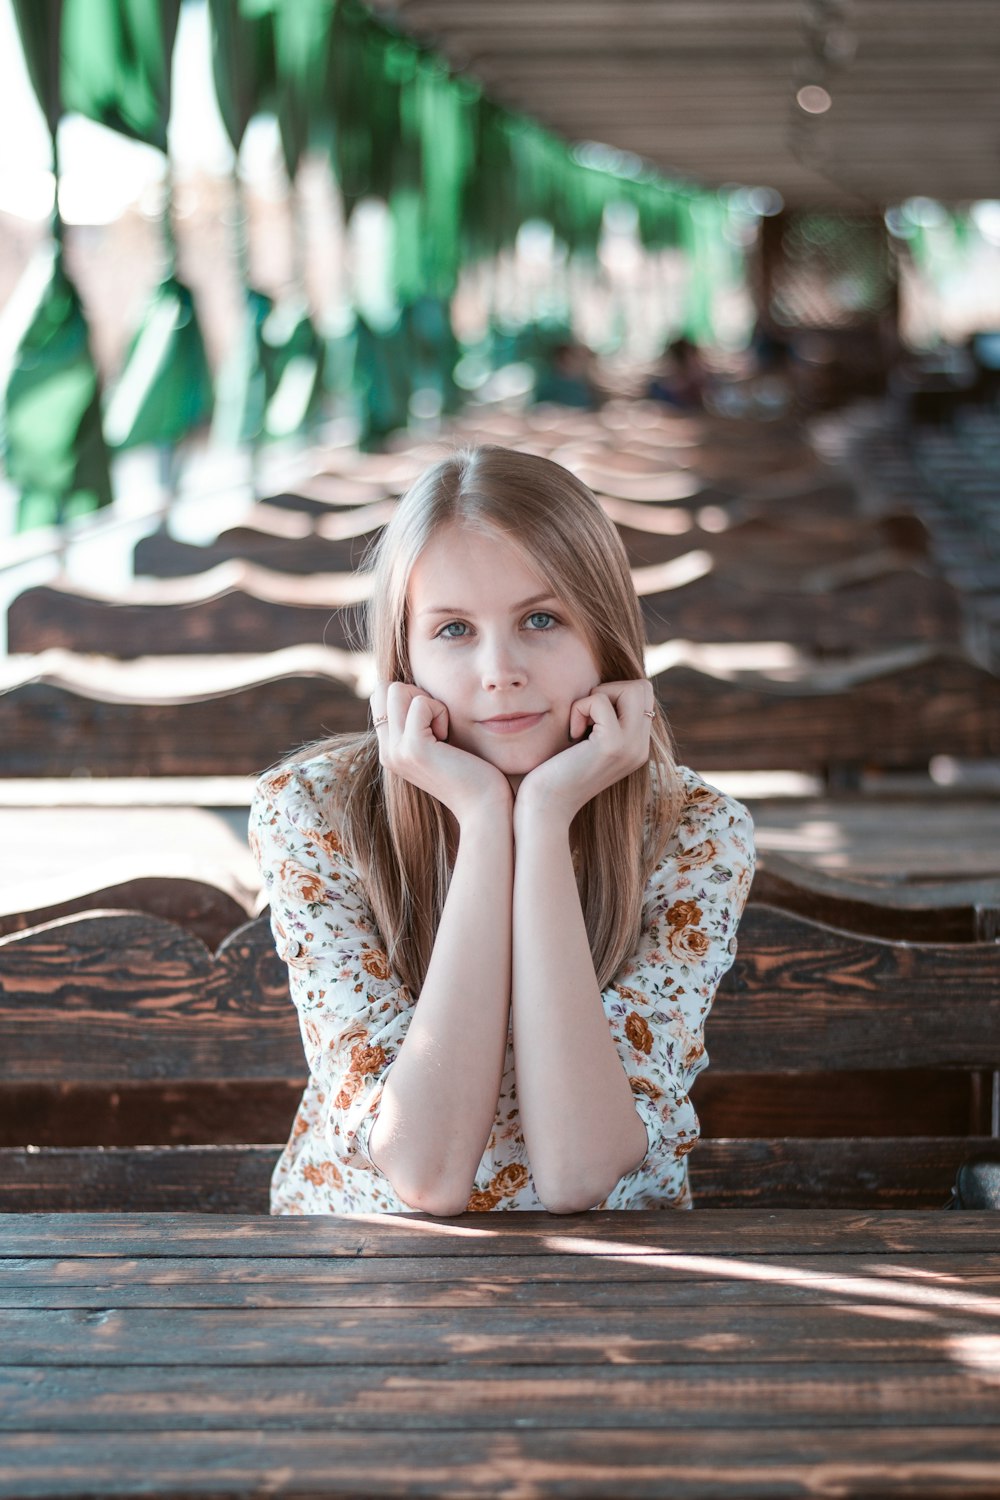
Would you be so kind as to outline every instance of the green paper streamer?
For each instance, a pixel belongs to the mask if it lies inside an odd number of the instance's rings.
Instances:
[[[31,267],[0,319],[0,333],[14,333],[14,351],[0,409],[0,447],[9,479],[20,490],[17,530],[58,523],[109,504],[112,499],[107,455],[101,430],[99,383],[89,346],[87,326],[77,293],[65,273],[60,252],[50,249]],[[22,326],[16,331],[10,327],[16,320]]]

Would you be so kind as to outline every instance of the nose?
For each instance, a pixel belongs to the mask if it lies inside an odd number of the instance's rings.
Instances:
[[[505,639],[484,640],[481,667],[483,688],[492,692],[508,688],[522,686],[526,683],[526,671],[514,643]]]

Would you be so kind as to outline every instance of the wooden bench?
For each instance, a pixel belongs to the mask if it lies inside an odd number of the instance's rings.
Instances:
[[[150,663],[76,657],[58,651],[0,664],[0,685],[0,775],[195,776],[257,774],[298,745],[330,733],[364,728],[369,719],[367,696],[360,696],[364,664],[357,658],[327,648],[302,646],[260,657],[162,658]]]
[[[0,1153],[0,1210],[187,1209],[262,1212],[278,1147],[261,1143],[260,1123],[284,1109],[283,1141],[305,1076],[298,1025],[264,915],[235,931],[214,955],[190,933],[150,915],[99,913],[69,918],[0,940],[0,1049],[3,1097],[13,1099]],[[1000,1068],[1000,944],[893,944],[840,930],[768,906],[751,904],[743,920],[737,964],[721,986],[706,1032],[711,1068],[694,1086],[704,1135],[691,1160],[695,1191],[702,1206],[935,1207],[944,1201],[959,1163],[988,1144],[989,1102],[976,1095],[977,1070]],[[103,1148],[74,1134],[59,1142],[38,1100],[77,1089],[132,1096],[132,1117],[145,1113],[148,1143]],[[228,1143],[168,1145],[171,1099],[194,1087],[225,1092]],[[14,1136],[25,1097],[50,1125],[44,1137]],[[63,1108],[63,1123],[77,1122],[81,1112]],[[886,1093],[886,1074],[898,1075],[899,1085]]]
[[[710,549],[718,569],[748,586],[759,578],[764,587],[797,589],[800,576],[849,562],[861,578],[913,565],[926,557],[926,535],[916,519],[901,514],[880,519],[816,515],[812,527],[804,523],[809,514],[771,517],[765,504],[739,500],[710,507],[706,518],[719,523],[715,530],[703,530],[687,507],[625,501],[601,496],[601,503],[616,526],[632,566],[640,567],[666,561],[696,547]],[[317,514],[314,501],[305,513],[258,504],[243,524],[223,531],[212,543],[198,544],[180,541],[161,529],[141,539],[134,550],[135,574],[164,578],[196,575],[227,561],[244,560],[292,575],[345,572],[358,567],[392,510],[393,502],[371,505],[354,512]],[[819,592],[821,585],[802,585],[809,592]]]
[[[254,774],[297,747],[324,734],[365,728],[368,718],[366,660],[329,649],[303,646],[256,657],[170,658],[132,662],[77,657],[59,652],[7,660],[0,671],[0,776]],[[935,755],[984,760],[1000,754],[1000,679],[957,654],[916,647],[844,664],[820,664],[787,648],[697,647],[681,640],[650,650],[648,661],[656,693],[668,712],[684,762],[705,770],[792,770],[828,774],[846,783],[864,766],[924,770]]]
[[[36,585],[17,595],[8,608],[8,648],[11,654],[30,654],[54,648],[131,659],[143,656],[264,652],[312,642],[345,650],[357,648],[362,622],[356,601],[365,583],[363,575],[320,575],[305,577],[275,573],[244,562],[231,562],[186,579],[141,580],[119,595],[97,594],[66,583]]]
[[[220,872],[213,877],[156,873],[153,858],[147,853],[144,863],[115,881],[97,885],[83,874],[51,879],[43,896],[37,885],[26,893],[22,886],[15,904],[10,895],[0,897],[0,938],[56,921],[60,918],[101,910],[124,910],[158,916],[190,932],[214,952],[233,931],[252,917],[258,904],[230,878]]]
[[[960,644],[964,637],[962,601],[952,586],[944,580],[910,568],[889,570],[877,578],[852,580],[848,571],[838,587],[833,576],[828,590],[790,589],[787,580],[772,579],[766,588],[762,576],[754,585],[746,573],[742,579],[709,567],[699,575],[666,590],[652,587],[653,569],[637,571],[636,580],[648,638],[654,644],[676,639],[710,643],[780,641],[823,656],[846,656],[918,642],[945,646]]]
[[[901,769],[926,768],[935,755],[986,760],[1000,755],[1000,679],[957,652],[915,647],[861,660],[821,665],[789,653],[783,666],[780,647],[773,668],[741,671],[736,655],[729,666],[722,648],[698,649],[674,642],[648,655],[654,688],[671,721],[682,761],[702,769],[791,769],[826,773],[834,785],[849,785],[863,766]]]
[[[962,602],[948,583],[898,564],[896,552],[864,551],[819,563],[830,534],[772,544],[775,530],[747,523],[717,537],[698,528],[683,534],[658,536],[659,561],[651,548],[634,572],[651,642],[677,637],[705,641],[785,640],[825,655],[869,649],[872,641],[958,643],[962,636]],[[52,648],[101,653],[126,659],[147,655],[265,651],[313,641],[345,649],[359,640],[360,616],[354,604],[370,587],[365,574],[281,574],[245,560],[231,560],[203,573],[176,578],[139,580],[117,595],[88,590],[65,581],[31,586],[13,599],[8,610],[8,651],[25,655]]]
[[[939,944],[997,941],[1000,937],[1000,875],[947,879],[941,871],[936,880],[908,884],[902,879],[890,880],[833,875],[782,855],[759,852],[752,899],[819,922],[883,940]],[[914,822],[921,817],[921,808],[911,802],[908,813]]]
[[[134,549],[133,560],[135,575],[162,578],[184,577],[206,572],[225,562],[242,560],[251,561],[277,572],[306,576],[316,573],[345,573],[359,567],[376,532],[341,539],[284,537],[258,532],[246,526],[223,531],[214,543],[197,544],[180,540],[161,530],[139,540]]]

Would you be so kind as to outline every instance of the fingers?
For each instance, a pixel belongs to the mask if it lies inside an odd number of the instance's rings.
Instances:
[[[404,731],[413,730],[419,733],[429,729],[436,740],[446,740],[448,731],[448,712],[446,706],[441,702],[423,694],[419,694],[410,700],[406,713]]]
[[[652,685],[647,678],[626,681],[619,681],[599,684],[587,697],[576,700],[571,708],[569,731],[572,739],[579,738],[590,724],[611,728],[617,723],[627,733],[643,728],[649,729],[655,716],[655,700]]]
[[[409,730],[418,735],[429,731],[435,739],[445,740],[448,733],[448,713],[446,705],[424,693],[414,684],[395,682],[387,684],[379,682],[370,698],[372,724],[383,748],[387,741],[395,744]]]

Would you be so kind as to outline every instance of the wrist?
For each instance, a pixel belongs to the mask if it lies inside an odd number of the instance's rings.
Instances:
[[[579,809],[565,805],[548,793],[533,795],[525,781],[519,790],[513,806],[513,825],[515,840],[530,835],[543,834],[568,840],[570,827]]]
[[[499,789],[453,810],[454,815],[461,837],[473,832],[491,833],[501,831],[509,835],[511,829],[513,810],[513,797],[508,784],[504,782],[505,789]]]

